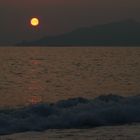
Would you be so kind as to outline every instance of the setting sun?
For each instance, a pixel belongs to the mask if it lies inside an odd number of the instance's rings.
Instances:
[[[38,26],[39,24],[39,19],[37,18],[32,18],[30,21],[31,25],[34,26]]]

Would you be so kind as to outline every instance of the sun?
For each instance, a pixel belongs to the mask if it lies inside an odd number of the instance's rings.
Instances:
[[[39,19],[37,18],[31,18],[30,22],[33,27],[34,25],[34,27],[39,25]]]

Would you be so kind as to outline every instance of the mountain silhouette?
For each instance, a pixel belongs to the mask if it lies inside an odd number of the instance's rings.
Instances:
[[[53,36],[48,36],[35,41],[23,42],[16,45],[27,46],[140,46],[140,23],[130,19],[130,20],[121,21],[119,22],[114,22],[106,24],[95,26],[88,28],[82,28],[75,30],[71,32],[65,33],[61,35]]]

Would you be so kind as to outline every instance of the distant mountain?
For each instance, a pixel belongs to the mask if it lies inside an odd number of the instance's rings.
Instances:
[[[125,21],[109,23],[110,24],[105,24],[92,27],[88,28],[81,28],[61,35],[55,36],[51,36],[45,37],[41,39],[33,41],[27,42],[23,42],[18,44],[20,47],[20,45],[23,46],[140,46],[140,23],[133,20],[125,20]]]

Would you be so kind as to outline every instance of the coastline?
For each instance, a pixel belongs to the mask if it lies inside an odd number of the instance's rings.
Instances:
[[[10,135],[0,136],[0,139],[3,140],[47,140],[45,139],[50,140],[75,140],[73,139],[83,140],[87,139],[88,140],[139,140],[140,138],[140,132],[139,134],[140,127],[140,123],[136,123],[138,124],[123,125],[117,126],[110,126],[98,127],[90,129],[65,129],[61,130],[53,129],[41,132],[33,132],[19,133]]]

